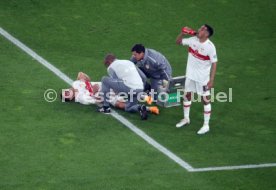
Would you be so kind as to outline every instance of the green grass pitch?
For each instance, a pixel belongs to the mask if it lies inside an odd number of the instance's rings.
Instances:
[[[174,127],[182,115],[182,107],[175,107],[166,109],[162,108],[160,116],[152,116],[145,122],[140,120],[137,114],[120,113],[158,142],[195,167],[205,167],[268,163],[276,163],[276,118],[275,63],[276,37],[275,14],[276,4],[274,0],[260,1],[254,0],[236,1],[232,0],[186,1],[174,0],[170,1],[160,0],[121,1],[109,0],[100,1],[76,0],[43,0],[0,0],[0,26],[27,45],[70,77],[75,78],[78,71],[85,71],[97,82],[106,72],[102,62],[105,54],[112,52],[122,59],[129,59],[131,46],[135,43],[142,43],[163,53],[172,64],[174,76],[184,75],[188,50],[175,44],[175,39],[182,26],[197,28],[206,22],[214,27],[215,33],[211,40],[216,44],[219,62],[215,83],[215,92],[233,90],[233,103],[213,103],[210,133],[200,137],[195,133],[202,125],[202,106],[199,102],[192,105],[191,114],[192,123],[189,127],[178,129]],[[95,112],[96,107],[56,101],[52,103],[46,102],[43,97],[45,90],[50,88],[59,91],[68,85],[1,36],[0,41],[0,120],[0,189],[7,190],[89,189],[126,190],[197,189],[201,190],[226,189],[257,189],[275,189],[276,168],[268,168],[192,173],[188,172],[147,143],[113,118]]]

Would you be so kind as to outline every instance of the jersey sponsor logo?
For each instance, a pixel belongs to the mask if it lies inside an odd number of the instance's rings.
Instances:
[[[210,57],[208,56],[203,55],[198,52],[199,51],[192,49],[190,46],[189,48],[189,53],[190,53],[195,57],[201,60],[206,61],[210,60]]]

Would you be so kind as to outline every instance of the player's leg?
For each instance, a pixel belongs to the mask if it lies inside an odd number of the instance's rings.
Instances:
[[[156,99],[157,101],[158,96],[158,92],[159,93],[162,86],[162,80],[160,79],[152,79],[150,80],[151,82],[150,86],[151,84],[151,89],[155,91],[153,92],[155,92],[153,97],[155,101]]]
[[[132,106],[130,105],[126,106],[126,102],[125,101],[121,101],[119,100],[114,103],[112,101],[111,103],[115,108],[122,109],[128,112],[138,112],[140,107],[140,105],[138,104]],[[158,115],[159,114],[159,110],[157,106],[146,106],[146,110],[151,113],[154,114]]]
[[[191,95],[192,93],[190,92],[189,92],[185,93],[185,94],[183,102],[183,117],[184,115],[183,119],[179,120],[181,121],[177,123],[176,126],[178,128],[186,125],[190,123],[190,119],[189,114],[190,116],[191,99]]]
[[[119,109],[123,109],[124,110],[126,106],[126,103],[124,102],[118,101],[115,103],[115,107]]]
[[[191,80],[188,78],[186,78],[185,85],[185,93],[183,99],[183,119],[179,120],[181,121],[176,124],[177,129],[178,128],[184,126],[190,123],[190,116],[189,118],[190,112],[190,108],[192,103],[191,98],[192,92],[196,92],[195,81]]]
[[[110,113],[111,110],[109,106],[111,98],[111,89],[115,92],[128,92],[129,90],[129,88],[125,86],[122,80],[118,79],[114,79],[110,77],[104,76],[102,79],[102,87],[101,91],[103,94],[103,107],[101,107],[97,110],[100,112],[106,113]]]
[[[114,93],[115,94],[111,97],[110,98],[110,104],[114,107],[120,109],[125,110],[126,104],[126,102],[123,97],[119,96]]]
[[[132,95],[134,96],[130,98],[126,101],[125,107],[125,111],[128,112],[132,113],[139,112],[140,116],[142,120],[147,120],[148,116],[148,111],[146,106],[144,105],[138,104],[137,96],[136,95]]]
[[[204,108],[204,112],[203,114],[204,118],[204,122],[202,127],[201,128],[197,133],[198,134],[203,134],[207,133],[210,129],[209,126],[209,122],[211,114],[211,110],[210,95],[210,91],[208,90],[204,91],[204,89],[201,95]],[[203,89],[203,85],[201,88]]]
[[[153,114],[158,115],[159,115],[159,108],[156,106],[146,106],[147,111]]]
[[[132,102],[128,101],[125,103],[125,111],[127,112],[134,113],[139,111],[141,105],[136,102]]]
[[[204,109],[204,125],[208,125],[209,127],[209,122],[211,114],[211,107],[210,98],[209,96],[205,96],[203,97]]]
[[[138,96],[139,96],[139,100],[142,101],[147,102],[147,104],[151,105],[153,101],[153,99],[150,95],[145,92],[141,92]]]
[[[187,118],[185,119],[190,120],[190,116],[189,118],[190,113],[190,109],[192,102],[191,103],[191,98],[192,92],[187,92],[184,98],[183,103],[183,112],[184,118]]]
[[[127,107],[126,105],[126,101],[123,99],[124,98],[114,94],[114,97],[111,97],[111,99],[110,104],[116,108],[126,110],[124,111],[133,112],[138,112],[139,110],[139,106],[138,102],[136,102],[132,104],[128,103]],[[157,106],[146,106],[146,110],[151,113],[158,115],[159,114],[159,110]]]
[[[101,91],[103,96],[103,106],[98,108],[97,111],[102,112],[100,113],[105,113],[107,114],[111,112],[111,110],[109,106],[108,94],[110,91],[111,87],[110,83],[112,79],[109,77],[105,76],[103,77],[102,78],[102,87]]]
[[[109,94],[111,89],[113,79],[110,77],[104,76],[102,79],[102,85],[103,101],[103,106],[109,106],[108,92]]]

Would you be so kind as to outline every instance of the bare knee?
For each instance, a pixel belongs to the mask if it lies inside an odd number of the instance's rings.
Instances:
[[[125,107],[125,102],[117,101],[115,105],[115,107],[121,109],[125,109],[126,105]]]
[[[184,100],[187,101],[191,101],[191,92],[187,92],[184,96]]]
[[[208,105],[210,102],[210,97],[208,96],[202,96],[202,101],[204,105]]]

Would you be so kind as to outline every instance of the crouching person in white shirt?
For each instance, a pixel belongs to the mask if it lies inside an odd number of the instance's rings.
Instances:
[[[134,63],[128,60],[119,60],[112,54],[108,54],[105,58],[104,63],[107,68],[108,76],[104,76],[102,79],[102,87],[101,91],[103,96],[103,106],[99,107],[98,111],[106,114],[112,112],[109,106],[110,102],[111,104],[109,96],[111,89],[117,94],[120,93],[131,95],[131,97],[128,97],[125,103],[125,111],[130,112],[139,112],[142,120],[146,120],[148,116],[146,112],[151,112],[159,115],[159,111],[156,106],[148,107],[144,105],[139,104],[137,98],[138,95],[143,93],[144,89],[144,85],[141,76],[140,76]]]

